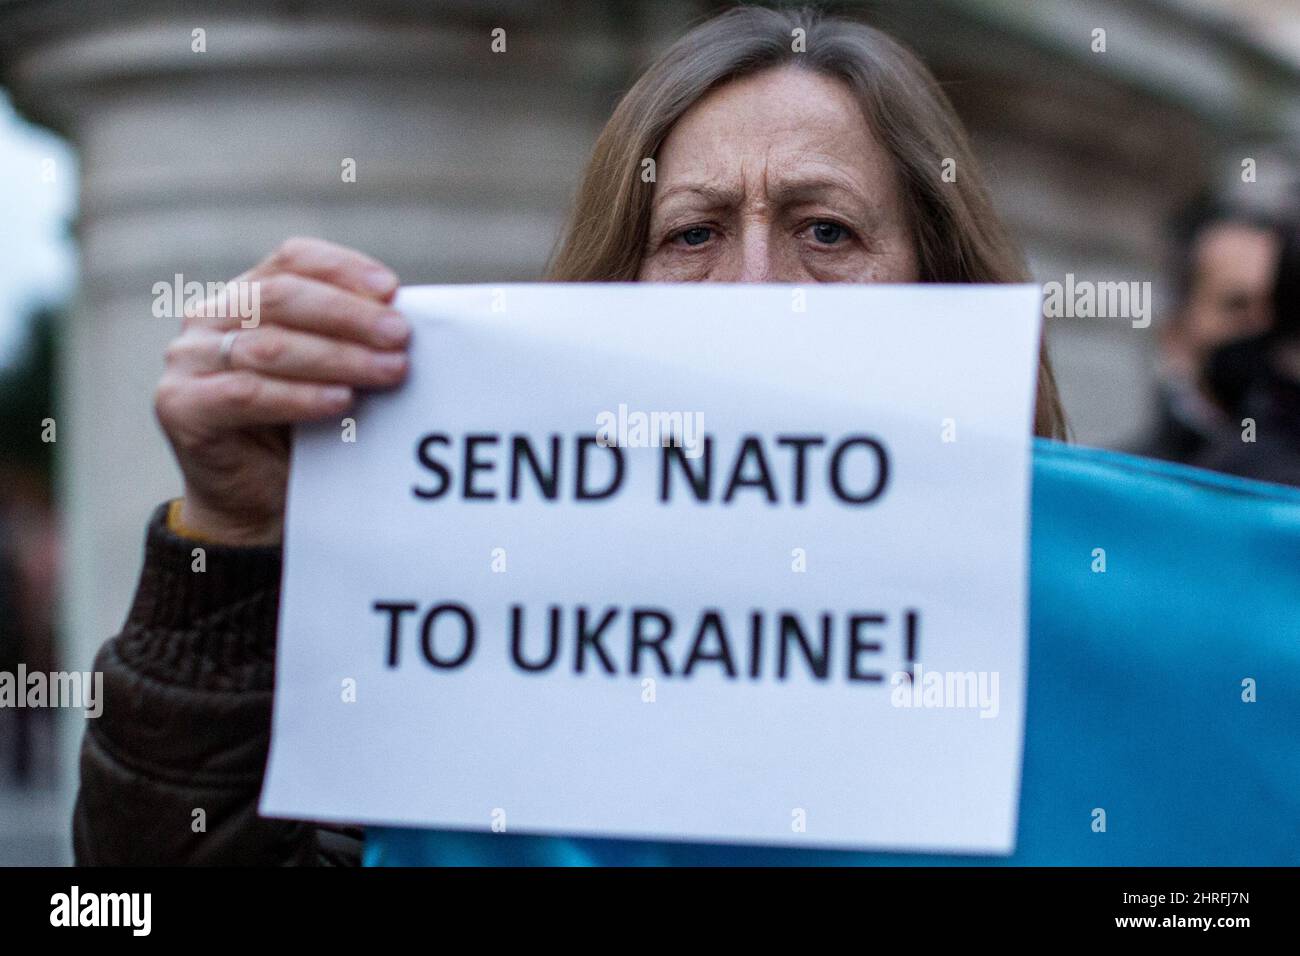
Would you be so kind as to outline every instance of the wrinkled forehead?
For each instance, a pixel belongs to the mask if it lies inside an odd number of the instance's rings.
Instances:
[[[656,204],[690,202],[728,205],[758,192],[773,200],[797,200],[815,192],[843,192],[867,199],[894,185],[891,159],[870,128],[855,94],[844,82],[812,71],[786,67],[731,80],[705,95],[676,122],[657,154]]]

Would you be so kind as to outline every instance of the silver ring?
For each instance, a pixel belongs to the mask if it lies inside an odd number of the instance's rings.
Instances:
[[[222,370],[229,370],[233,368],[232,355],[233,350],[236,339],[242,330],[238,329],[233,329],[225,333],[221,340],[219,350],[219,363]]]

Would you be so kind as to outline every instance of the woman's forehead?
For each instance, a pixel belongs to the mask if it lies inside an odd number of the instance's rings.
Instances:
[[[872,137],[855,94],[843,81],[806,69],[783,66],[727,81],[704,95],[677,120],[664,143],[670,149],[674,140],[704,143],[712,140],[724,145],[821,145],[830,149]]]
[[[854,94],[843,82],[808,70],[783,67],[728,82],[702,98],[678,120],[659,151],[656,204],[733,205],[757,189],[774,202],[870,195],[890,181],[891,167],[887,153],[872,134]]]

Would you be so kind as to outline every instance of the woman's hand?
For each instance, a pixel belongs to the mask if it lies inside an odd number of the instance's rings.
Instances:
[[[359,390],[395,386],[406,376],[409,326],[389,305],[399,282],[392,270],[358,252],[317,239],[297,238],[288,240],[260,264],[233,281],[258,284],[260,312],[256,326],[245,327],[233,304],[222,309],[227,315],[210,317],[217,308],[188,309],[181,333],[166,349],[166,368],[156,391],[155,408],[184,477],[184,495],[180,519],[186,529],[217,542],[245,545],[277,543],[281,539],[289,456],[289,424],[344,416]]]

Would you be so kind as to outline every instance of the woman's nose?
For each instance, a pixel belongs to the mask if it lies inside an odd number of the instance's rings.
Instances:
[[[758,283],[776,281],[774,275],[776,271],[775,250],[767,228],[760,224],[749,224],[740,232],[735,277],[725,281]]]

